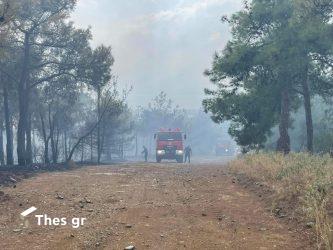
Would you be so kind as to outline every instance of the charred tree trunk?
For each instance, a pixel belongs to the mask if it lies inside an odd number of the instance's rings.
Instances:
[[[26,138],[25,138],[27,127],[27,111],[26,106],[27,102],[26,100],[29,89],[27,88],[27,84],[29,73],[28,66],[29,68],[30,46],[30,34],[25,32],[24,43],[24,51],[22,69],[20,80],[18,85],[19,107],[19,117],[17,135],[17,148],[18,164],[24,167],[27,163],[26,146]]]
[[[44,163],[48,164],[50,163],[49,158],[49,138],[51,138],[47,136],[46,131],[45,123],[44,118],[42,114],[40,114],[41,123],[43,136],[44,148]]]
[[[56,126],[56,114],[54,115],[52,115],[51,106],[50,104],[48,107],[48,115],[49,131],[49,135],[51,147],[52,157],[52,161],[53,163],[57,163],[58,159],[57,154],[57,141],[55,132]]]
[[[52,161],[53,163],[57,163],[57,148],[55,134],[54,130],[54,126],[52,125],[50,129],[50,137],[51,145],[52,157]]]
[[[280,121],[279,128],[280,138],[278,139],[277,146],[277,151],[281,152],[285,154],[289,154],[290,152],[290,138],[288,132],[290,116],[290,105],[289,94],[288,89],[284,89],[281,94],[281,108]]]
[[[26,164],[25,149],[26,149],[25,145],[26,145],[25,141],[26,121],[26,114],[24,104],[24,93],[25,89],[20,82],[19,91],[19,118],[17,134],[17,148],[18,164],[23,166]]]
[[[13,138],[12,121],[11,114],[9,106],[8,90],[8,86],[6,82],[5,82],[3,86],[4,100],[4,114],[5,118],[6,138],[6,155],[7,165],[14,165],[13,148]]]
[[[307,135],[307,150],[309,153],[313,153],[313,122],[311,104],[311,99],[309,87],[308,76],[308,70],[306,70],[305,76],[303,82],[302,80],[302,85],[304,101],[304,105],[306,121]]]
[[[59,130],[54,128],[53,127],[53,131],[51,139],[52,156],[53,163],[58,163],[59,153],[58,149],[59,143]]]

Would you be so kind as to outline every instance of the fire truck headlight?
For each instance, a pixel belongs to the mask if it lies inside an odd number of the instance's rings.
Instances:
[[[157,154],[160,155],[164,155],[165,154],[165,150],[157,150]]]
[[[176,154],[179,155],[183,155],[184,151],[183,153],[183,150],[176,150]]]

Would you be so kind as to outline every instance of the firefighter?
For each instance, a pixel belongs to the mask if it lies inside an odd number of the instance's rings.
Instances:
[[[189,164],[190,163],[190,159],[192,154],[192,150],[190,146],[189,145],[185,147],[185,159],[184,163],[186,163],[187,159]]]
[[[144,156],[145,162],[149,161],[148,160],[148,149],[144,146],[143,145],[143,149],[142,153]]]

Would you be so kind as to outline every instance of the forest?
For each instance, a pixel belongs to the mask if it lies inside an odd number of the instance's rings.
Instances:
[[[91,43],[93,36],[90,28],[80,29],[69,19],[76,6],[75,0],[47,1],[18,1],[0,1],[1,28],[0,47],[0,127],[0,165],[15,165],[26,166],[34,163],[53,164],[74,161],[94,163],[110,161],[114,158],[121,159],[140,156],[142,145],[146,145],[153,154],[153,134],[160,128],[181,128],[186,132],[194,135],[190,137],[193,142],[202,141],[196,150],[204,154],[212,154],[219,137],[226,134],[225,129],[210,123],[209,118],[201,111],[187,111],[176,105],[163,91],[157,94],[147,106],[142,105],[136,108],[130,108],[127,100],[133,88],[123,89],[119,87],[119,77],[113,70],[115,60],[110,46],[102,45],[93,47]],[[200,127],[203,122],[208,126]]]
[[[92,38],[91,29],[77,29],[73,22],[69,22],[69,16],[75,6],[75,1],[69,0],[62,1],[2,1],[0,8],[3,12],[1,21],[0,54],[1,115],[0,134],[0,160],[2,164],[12,165],[16,163],[23,166],[38,162],[49,163],[55,163],[69,161],[74,157],[78,158],[80,153],[82,158],[89,151],[90,158],[99,162],[103,151],[120,151],[125,140],[125,136],[120,139],[116,136],[120,120],[128,120],[129,110],[126,104],[126,91],[118,91],[116,78],[112,73],[112,66],[114,62],[111,47],[101,45],[93,49],[90,43]],[[115,124],[106,132],[105,127],[107,123]]]
[[[206,90],[206,99],[203,104],[206,111],[212,115],[212,119],[218,123],[226,121],[231,121],[229,132],[246,153],[251,150],[272,149],[288,154],[291,150],[323,153],[332,151],[333,146],[331,125],[332,115],[332,100],[333,80],[332,76],[333,58],[333,26],[332,22],[333,12],[333,2],[329,0],[292,0],[270,1],[253,0],[245,3],[244,9],[230,16],[223,16],[221,20],[231,26],[232,37],[222,51],[215,54],[212,67],[205,72],[214,86]]]

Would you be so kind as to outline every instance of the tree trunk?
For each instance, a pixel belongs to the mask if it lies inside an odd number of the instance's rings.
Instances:
[[[50,163],[49,158],[48,150],[49,144],[49,137],[47,137],[45,123],[44,119],[42,114],[40,114],[41,123],[43,136],[44,148],[44,163],[48,164]]]
[[[37,153],[36,144],[36,131],[34,130],[32,130],[32,150],[33,162],[37,163],[38,161]]]
[[[8,87],[6,82],[5,82],[3,87],[4,97],[4,112],[5,118],[6,138],[6,155],[7,165],[14,165],[13,148],[13,139],[12,120],[11,115],[9,107],[8,91]]]
[[[26,133],[26,164],[32,164],[32,139],[31,122],[31,115],[28,110],[28,112],[27,116],[28,116],[27,122]]]
[[[137,160],[138,156],[138,136],[136,132],[135,139],[135,157]]]
[[[67,139],[67,133],[65,130],[64,135],[64,145],[65,157],[65,161],[67,159],[68,155]]]
[[[306,121],[307,135],[307,150],[309,153],[313,153],[313,121],[312,117],[311,100],[310,92],[309,88],[308,75],[308,71],[307,69],[305,74],[306,74],[304,78],[305,78],[302,82],[303,93],[304,99],[304,105]]]
[[[27,88],[26,95],[26,106],[25,104],[27,121],[26,132],[26,164],[31,164],[33,163],[33,159],[32,140],[32,126],[31,122],[32,114],[30,107],[30,99],[31,99],[30,95],[31,93],[30,89],[30,85],[29,76],[26,82],[26,90]]]
[[[50,132],[51,144],[52,158],[52,162],[56,164],[58,160],[57,153],[57,144],[54,131],[54,128],[52,128],[52,132]]]
[[[17,135],[17,147],[18,165],[25,166],[27,162],[26,149],[26,142],[25,138],[27,127],[27,113],[26,104],[27,104],[26,100],[29,89],[27,88],[27,84],[29,73],[28,68],[29,64],[30,50],[30,46],[29,42],[30,38],[30,34],[25,32],[24,45],[24,52],[22,68],[20,79],[18,86],[19,106],[19,117]]]
[[[25,150],[26,148],[25,136],[26,132],[26,117],[25,104],[24,106],[25,100],[24,102],[25,96],[24,98],[25,93],[25,89],[23,86],[19,86],[19,119],[17,133],[17,148],[18,164],[22,166],[26,166],[26,154]]]
[[[121,159],[124,159],[124,141],[122,137],[121,142]]]
[[[51,147],[52,157],[52,162],[56,164],[58,160],[57,151],[57,141],[56,136],[57,136],[55,132],[56,126],[56,115],[52,115],[51,109],[51,105],[49,105],[48,108],[48,115],[49,129],[50,133],[49,135]]]
[[[100,123],[98,123],[97,130],[97,163],[100,164],[101,152],[101,146],[100,129]],[[100,104],[101,98],[101,90],[100,86],[98,86],[97,93],[98,97],[97,104],[98,120],[100,120],[101,112],[101,102]]]
[[[58,162],[59,156],[59,148],[60,132],[58,128],[57,127],[56,138],[55,146],[56,158],[56,162]]]
[[[81,163],[83,163],[84,159],[84,144],[82,141],[81,148]]]
[[[93,162],[93,132],[90,136],[90,161]]]
[[[284,89],[281,94],[281,108],[280,121],[279,128],[280,138],[278,139],[277,146],[277,151],[287,154],[290,153],[290,138],[288,133],[290,114],[290,105],[289,94],[288,89]]]
[[[102,127],[101,131],[103,132],[100,132],[100,153],[99,162],[101,161],[101,157],[105,150],[104,148],[105,144],[105,123],[102,123]]]
[[[5,164],[4,152],[3,137],[3,124],[0,124],[0,163],[3,167]]]

